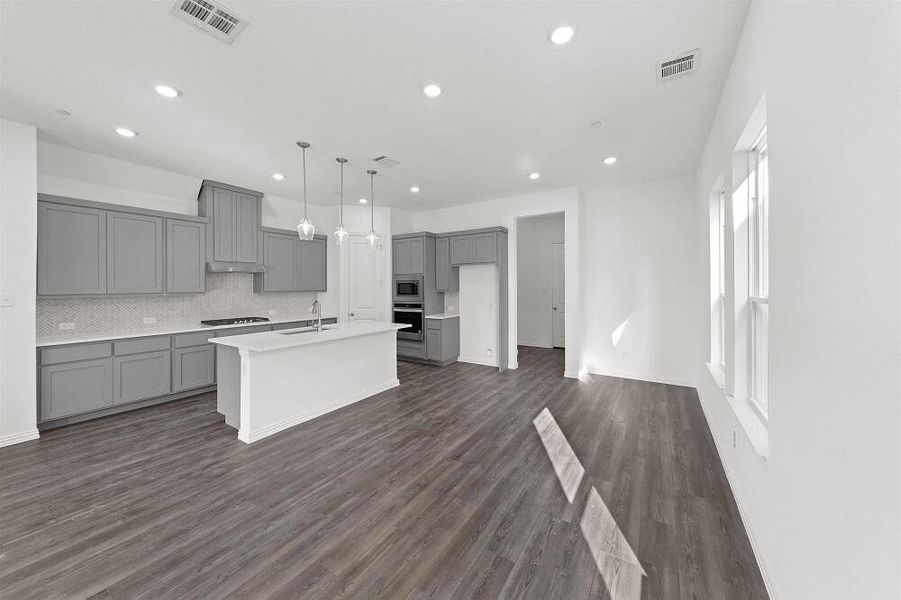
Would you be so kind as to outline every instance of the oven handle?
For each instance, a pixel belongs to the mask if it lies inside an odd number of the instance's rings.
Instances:
[[[393,308],[394,312],[418,313],[422,313],[424,309],[402,308]]]

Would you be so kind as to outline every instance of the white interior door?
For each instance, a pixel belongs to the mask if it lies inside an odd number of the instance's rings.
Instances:
[[[565,242],[553,242],[552,247],[552,318],[553,346],[564,348],[565,344]]]
[[[382,251],[381,246],[373,249],[369,244],[365,236],[350,235],[346,241],[346,248],[348,252],[348,320],[384,320],[381,311],[381,263]]]

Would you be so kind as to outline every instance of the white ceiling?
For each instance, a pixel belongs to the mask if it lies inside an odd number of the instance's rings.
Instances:
[[[385,154],[402,162],[393,168],[378,167],[376,202],[416,211],[574,185],[605,186],[694,173],[747,10],[747,1],[583,2],[252,2],[228,0],[223,3],[251,23],[231,47],[168,15],[172,2],[1,2],[0,7],[0,115],[38,126],[43,138],[84,150],[199,177],[216,179],[282,196],[297,197],[300,191],[299,138],[310,141],[314,152],[308,159],[311,202],[326,204],[336,201],[336,155],[348,156],[353,166],[347,174],[348,198],[367,194],[366,170],[370,158]],[[663,84],[655,78],[655,64],[696,46],[702,49],[697,73]],[[545,38],[550,27],[565,22],[576,26],[576,38],[566,46],[552,46]],[[166,101],[152,90],[161,81],[183,90],[183,97]],[[433,80],[445,93],[429,100],[420,89]],[[133,127],[141,136],[128,140],[113,133],[116,126]],[[600,161],[610,154],[620,157],[615,167],[604,166]],[[270,178],[277,170],[288,177],[280,183]],[[55,108],[69,109],[71,117],[57,115]],[[532,170],[542,174],[536,182],[526,177]],[[412,184],[423,188],[417,196],[408,191]]]

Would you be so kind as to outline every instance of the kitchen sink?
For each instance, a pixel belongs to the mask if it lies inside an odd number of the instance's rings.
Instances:
[[[277,333],[281,335],[296,335],[300,334],[313,333],[317,330],[309,327],[296,330],[281,331]],[[337,325],[324,325],[321,330],[329,330],[334,329],[338,327]]]

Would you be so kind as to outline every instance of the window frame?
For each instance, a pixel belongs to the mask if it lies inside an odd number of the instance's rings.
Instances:
[[[765,125],[748,152],[748,191],[749,249],[748,256],[750,340],[751,344],[749,377],[751,405],[765,423],[768,419],[768,404],[769,362],[768,358],[769,322],[769,188],[767,130]]]

